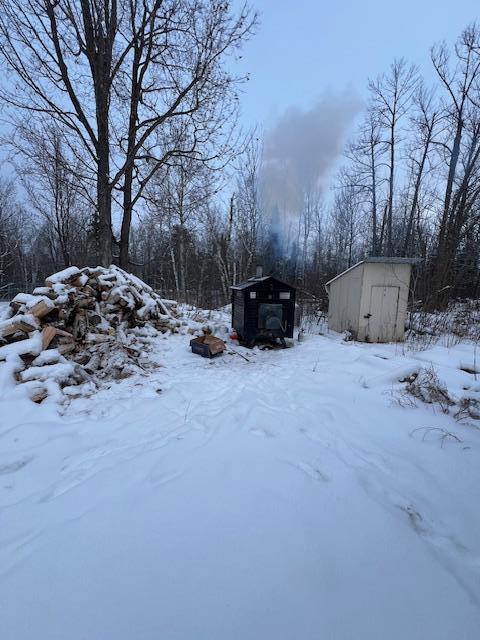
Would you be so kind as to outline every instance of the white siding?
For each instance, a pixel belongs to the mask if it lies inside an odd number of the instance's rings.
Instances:
[[[335,331],[341,332],[346,331],[350,331],[355,339],[357,337],[359,322],[359,317],[361,301],[362,283],[364,264],[362,263],[349,271],[345,272],[341,277],[331,283],[329,291],[329,327]]]
[[[403,340],[409,292],[411,265],[407,263],[375,262],[364,262],[343,273],[329,285],[329,327],[337,332],[350,331],[355,339],[362,341],[382,342]]]

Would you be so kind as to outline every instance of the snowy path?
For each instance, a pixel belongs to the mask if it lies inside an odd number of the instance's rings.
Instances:
[[[400,376],[433,359],[441,376],[459,386],[470,384],[473,377],[457,368],[472,357],[472,347],[439,348],[406,357],[394,346],[343,344],[339,338],[311,337],[291,350],[252,354],[249,362],[231,354],[210,362],[189,354],[184,336],[159,341],[159,358],[166,364],[151,377],[127,380],[99,393],[95,400],[77,399],[61,418],[51,406],[0,402],[0,637],[4,640],[107,640],[140,640],[373,639],[474,640],[480,625],[480,432],[426,407],[410,409],[392,405],[390,391]],[[412,430],[431,426],[449,428],[462,443],[423,439]]]

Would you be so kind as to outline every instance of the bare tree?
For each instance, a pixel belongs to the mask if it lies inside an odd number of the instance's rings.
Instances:
[[[15,237],[13,224],[15,215],[14,207],[12,207],[13,191],[13,186],[10,182],[0,181],[0,294],[5,289],[8,284],[7,280],[9,267],[13,264],[14,257],[18,239]]]
[[[465,214],[471,202],[471,196],[468,192],[478,161],[478,130],[480,95],[480,34],[476,25],[471,25],[464,30],[455,46],[453,62],[447,45],[443,43],[433,48],[431,54],[432,62],[446,94],[445,110],[453,135],[452,144],[447,136],[443,146],[445,160],[447,167],[447,175],[441,212],[433,277],[434,294],[431,304],[444,304],[448,297],[446,293],[452,271],[453,261],[458,245],[460,231],[465,221]],[[458,186],[456,197],[454,194],[456,185]],[[465,155],[462,162],[462,151]],[[477,194],[474,188],[473,195]],[[459,177],[459,172],[464,174]]]
[[[397,151],[400,136],[399,127],[401,121],[407,112],[417,81],[417,72],[415,66],[408,66],[404,59],[400,59],[393,62],[388,73],[381,76],[374,81],[370,81],[369,88],[372,98],[372,108],[385,135],[383,141],[387,149],[388,181],[388,193],[382,225],[381,245],[386,234],[386,249],[389,254],[393,252],[392,232],[393,226],[393,216]]]
[[[214,239],[214,257],[218,270],[223,293],[224,301],[227,302],[229,297],[229,287],[231,282],[235,283],[237,279],[236,274],[236,265],[232,240],[235,210],[235,199],[233,194],[229,202],[228,215],[223,225],[218,224],[219,215],[215,216],[215,208],[210,218],[213,222],[217,217],[216,232]]]
[[[123,193],[123,215],[120,239],[120,263],[126,266],[128,259],[128,243],[133,209],[142,196],[146,187],[157,172],[174,158],[193,158],[197,163],[201,161],[213,170],[217,170],[226,164],[236,152],[234,143],[239,142],[233,134],[237,105],[235,86],[245,78],[226,72],[222,67],[225,57],[239,47],[244,39],[252,32],[257,18],[244,6],[237,17],[231,16],[229,3],[220,1],[206,3],[178,1],[165,11],[166,2],[157,3],[164,12],[160,24],[157,15],[148,15],[144,7],[132,13],[130,23],[131,40],[135,43],[130,68],[124,75],[130,86],[128,101],[128,132],[125,140],[119,142],[125,149],[125,162],[113,178],[114,187],[123,179],[120,189]]]
[[[13,162],[25,188],[31,210],[40,216],[46,223],[46,231],[49,237],[54,268],[69,267],[80,254],[85,259],[88,232],[94,219],[94,199],[88,188],[89,184],[83,182],[78,160],[68,157],[61,131],[57,126],[44,127],[39,130],[25,125],[21,135],[21,141],[15,142],[15,155]]]
[[[123,192],[123,218],[120,245],[122,263],[127,259],[132,208],[151,178],[167,158],[174,154],[189,155],[206,145],[224,121],[222,114],[232,112],[235,99],[235,86],[242,79],[223,70],[225,57],[234,51],[251,32],[256,18],[245,6],[237,16],[233,15],[229,3],[222,0],[117,0],[0,0],[0,53],[16,80],[15,85],[6,81],[2,83],[0,95],[13,123],[17,125],[18,111],[28,111],[30,116],[54,120],[65,132],[71,151],[79,160],[96,185],[98,256],[101,263],[108,264],[112,258],[112,202],[117,192]]]
[[[263,220],[263,212],[261,198],[260,175],[261,159],[261,146],[257,140],[251,140],[240,160],[237,169],[236,194],[236,214],[234,223],[237,241],[239,245],[239,263],[238,274],[240,279],[246,279],[251,273],[252,267],[256,259],[259,246],[259,237]]]
[[[14,291],[19,287],[27,287],[31,285],[31,275],[30,262],[35,259],[32,255],[32,247],[34,236],[34,226],[28,212],[21,204],[15,191],[13,180],[7,179],[0,179],[0,298]]]
[[[381,125],[377,113],[369,107],[365,120],[361,125],[358,136],[354,141],[349,144],[346,155],[350,163],[348,169],[344,169],[340,174],[340,180],[343,186],[353,188],[358,194],[358,204],[366,207],[371,229],[370,246],[369,251],[373,256],[378,255],[381,249],[379,242],[378,223],[378,210],[381,205],[380,194],[384,179],[382,175],[383,161],[382,163],[383,147]]]
[[[407,216],[402,253],[406,255],[413,250],[414,225],[421,195],[422,182],[428,167],[428,163],[435,140],[434,135],[438,124],[441,118],[441,114],[434,101],[434,96],[431,91],[427,91],[422,83],[420,84],[414,100],[416,107],[416,113],[411,120],[416,136],[410,151],[413,192]]]
[[[218,188],[216,181],[217,175],[209,171],[205,164],[190,158],[184,158],[164,167],[162,172],[158,174],[150,198],[153,204],[156,218],[160,217],[168,225],[172,241],[169,248],[175,280],[176,295],[182,300],[187,300],[187,280],[188,276],[187,247],[190,236],[205,217],[207,208]]]
[[[360,236],[359,231],[360,222],[358,200],[358,194],[353,187],[343,187],[336,194],[330,217],[331,225],[331,235],[333,239],[337,256],[341,256],[343,264],[338,264],[339,268],[347,268],[351,266],[358,254],[360,247],[358,241]]]

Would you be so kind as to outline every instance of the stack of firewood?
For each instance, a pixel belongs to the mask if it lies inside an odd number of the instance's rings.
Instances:
[[[49,385],[55,384],[62,388],[85,383],[94,372],[100,377],[112,376],[120,378],[130,375],[132,365],[144,369],[145,365],[141,360],[146,344],[158,332],[177,332],[182,322],[177,318],[176,303],[162,299],[153,289],[136,277],[115,266],[108,268],[68,268],[47,278],[44,287],[38,287],[30,294],[19,294],[11,301],[8,311],[0,323],[0,366],[10,363],[10,369],[16,380],[29,385],[31,398],[38,402],[49,396]]]

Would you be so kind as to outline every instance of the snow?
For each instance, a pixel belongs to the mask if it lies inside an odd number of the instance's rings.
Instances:
[[[40,332],[34,331],[30,338],[9,344],[0,347],[0,424],[3,420],[7,424],[11,416],[7,415],[3,415],[1,410],[2,406],[1,399],[10,396],[13,398],[12,392],[16,384],[15,377],[24,367],[21,356],[25,354],[39,354],[42,349],[42,341]],[[29,390],[25,388],[18,392],[21,396]]]
[[[154,372],[113,383],[90,398],[74,397],[60,415],[54,402],[35,405],[21,397],[0,400],[0,591],[2,636],[8,640],[104,638],[119,640],[334,639],[476,639],[480,622],[480,430],[429,405],[400,406],[395,397],[406,387],[397,380],[407,374],[432,365],[455,398],[480,391],[475,376],[459,369],[460,364],[475,362],[475,345],[467,343],[410,353],[400,345],[371,345],[348,342],[333,334],[307,335],[291,349],[269,352],[245,350],[228,342],[226,355],[210,361],[191,354],[186,335],[159,336],[149,356],[161,365]],[[423,438],[420,428],[446,429],[458,439]]]
[[[20,320],[23,321],[33,327],[38,327],[38,321],[36,317],[30,314],[22,314],[15,317],[7,319],[0,321],[0,334],[2,330],[10,327]]]
[[[45,286],[42,286],[34,288],[33,292],[33,296],[46,295],[50,293],[51,291],[51,287]],[[20,294],[23,295],[25,294]]]
[[[61,271],[51,275],[47,278],[47,282],[51,284],[59,284],[76,277],[81,275],[80,269],[75,266],[71,266]]]
[[[74,372],[74,364],[64,362],[64,363],[49,364],[38,366],[33,366],[26,370],[21,372],[20,375],[22,381],[40,380],[39,381],[53,380],[59,383],[67,381]]]
[[[57,349],[50,349],[41,352],[37,357],[33,360],[32,365],[37,366],[42,366],[52,364],[59,362],[65,363],[66,359],[61,355]]]
[[[10,317],[11,307],[10,309],[9,301],[4,301],[0,300],[0,321],[6,320]]]
[[[34,353],[39,354],[42,349],[42,344],[41,333],[38,331],[33,331],[30,337],[26,339],[1,346],[0,349],[0,361],[7,360],[10,358],[20,356],[25,354]]]
[[[12,300],[12,302],[17,303],[21,305],[34,304],[38,301],[37,297],[33,295],[24,293],[18,293]]]

